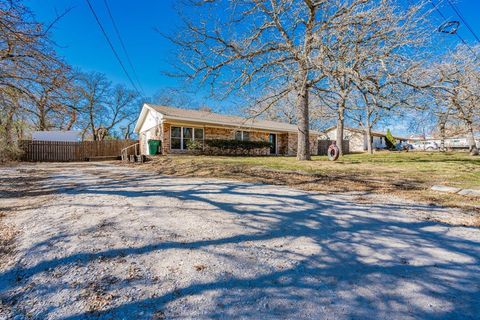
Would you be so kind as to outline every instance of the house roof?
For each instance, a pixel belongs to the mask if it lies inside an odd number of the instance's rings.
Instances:
[[[365,130],[360,128],[344,127],[344,130],[349,131],[357,132],[360,133],[364,133],[365,131]],[[385,137],[386,135],[386,133],[377,131],[371,131],[372,136]],[[393,137],[398,140],[409,140],[408,138],[397,136],[392,134]],[[336,127],[335,125],[324,130],[324,133],[326,133],[337,128]]]
[[[139,130],[146,114],[145,109],[151,109],[161,114],[163,119],[214,125],[228,126],[249,129],[254,129],[267,130],[281,132],[297,132],[297,125],[274,121],[265,120],[254,118],[244,118],[236,116],[227,115],[206,111],[202,111],[190,109],[183,109],[151,104],[144,104],[144,106],[138,120],[135,129],[135,133]],[[319,132],[313,131],[309,131],[314,134],[319,134]]]

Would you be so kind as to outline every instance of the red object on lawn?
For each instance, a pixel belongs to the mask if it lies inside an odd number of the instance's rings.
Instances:
[[[327,152],[328,158],[331,161],[336,161],[339,157],[339,151],[340,153],[338,146],[336,145],[336,141],[333,141],[331,145],[329,147]]]

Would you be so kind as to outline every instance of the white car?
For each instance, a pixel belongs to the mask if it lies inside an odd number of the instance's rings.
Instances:
[[[439,147],[437,143],[433,141],[419,141],[412,144],[413,150],[422,151],[434,151],[439,149]]]

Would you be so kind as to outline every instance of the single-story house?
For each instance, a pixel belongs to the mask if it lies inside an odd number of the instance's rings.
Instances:
[[[271,148],[266,152],[273,155],[296,155],[298,134],[296,125],[280,122],[256,119],[248,119],[236,116],[225,115],[211,112],[148,104],[144,104],[134,130],[139,136],[140,149],[142,154],[149,154],[148,140],[152,139],[161,140],[161,154],[188,153],[187,142],[198,140],[202,142],[208,140],[234,140],[267,141],[271,143]],[[318,137],[321,132],[310,131],[310,145],[311,155],[318,154]]]
[[[344,140],[349,140],[349,152],[363,152],[367,150],[367,137],[364,130],[359,128],[344,127]],[[374,131],[371,132],[372,146],[373,149],[383,149],[387,147],[386,140],[386,133]],[[336,140],[336,125],[324,130],[324,134],[320,137],[321,139]],[[404,137],[400,137],[394,135],[394,137],[397,142],[405,143],[409,140]]]

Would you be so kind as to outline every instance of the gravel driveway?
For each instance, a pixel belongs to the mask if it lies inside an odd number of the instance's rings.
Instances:
[[[354,195],[321,195],[281,187],[220,180],[165,177],[107,163],[94,164],[29,164],[0,168],[2,183],[20,184],[35,178],[24,193],[12,191],[0,193],[0,209],[4,214],[1,222],[15,232],[15,239],[0,268],[0,319],[170,319],[174,318],[337,319],[480,319],[480,229],[446,225],[419,218],[422,212],[442,215],[449,211],[420,205],[395,203],[373,205],[356,203]]]

